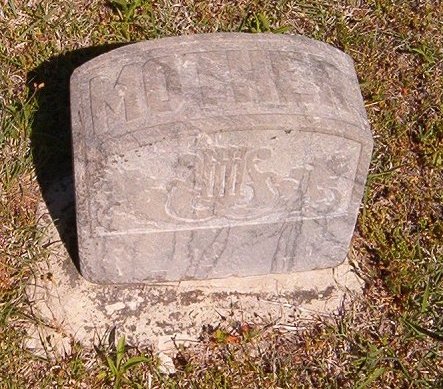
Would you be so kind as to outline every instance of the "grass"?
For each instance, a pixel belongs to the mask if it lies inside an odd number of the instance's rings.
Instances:
[[[54,362],[40,359],[22,350],[23,322],[27,321],[23,288],[35,262],[46,258],[49,248],[41,244],[42,231],[37,227],[36,208],[42,197],[39,186],[50,175],[67,175],[70,170],[70,136],[67,82],[72,69],[106,49],[99,46],[175,35],[222,31],[251,31],[298,33],[327,42],[349,53],[354,59],[375,141],[375,148],[364,201],[351,251],[367,284],[364,295],[345,312],[331,319],[319,319],[303,331],[284,333],[268,328],[244,329],[244,323],[227,323],[220,329],[203,331],[201,343],[179,352],[176,362],[177,372],[174,376],[163,375],[149,350],[127,349],[120,362],[122,366],[132,357],[145,356],[142,362],[125,370],[121,387],[184,388],[292,388],[296,387],[331,388],[443,388],[443,117],[443,4],[438,1],[401,1],[373,0],[365,1],[190,1],[125,1],[33,1],[5,0],[0,9],[0,216],[0,388],[107,388],[117,383],[108,362],[117,356],[115,349],[87,350],[75,343],[70,356]]]

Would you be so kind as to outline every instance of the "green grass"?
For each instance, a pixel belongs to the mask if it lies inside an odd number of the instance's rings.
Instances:
[[[176,360],[177,374],[171,377],[161,374],[155,359],[148,350],[126,350],[121,366],[133,356],[146,356],[143,362],[125,371],[122,387],[182,388],[288,388],[301,387],[324,388],[443,388],[443,120],[443,4],[438,1],[259,1],[124,1],[28,1],[7,0],[0,9],[0,220],[0,388],[105,388],[115,386],[116,376],[108,362],[117,355],[114,349],[87,350],[75,343],[71,356],[52,362],[36,358],[22,349],[23,321],[27,320],[23,288],[35,262],[46,258],[49,249],[41,244],[42,231],[37,227],[36,208],[42,197],[38,184],[49,175],[70,173],[70,135],[67,84],[72,69],[108,48],[99,46],[175,35],[222,31],[298,33],[327,42],[349,53],[354,59],[375,140],[375,147],[364,202],[351,250],[366,282],[365,295],[344,313],[332,319],[319,320],[301,332],[280,333],[268,328],[256,328],[253,336],[248,336],[231,322],[217,332],[203,333],[200,344],[181,350]]]

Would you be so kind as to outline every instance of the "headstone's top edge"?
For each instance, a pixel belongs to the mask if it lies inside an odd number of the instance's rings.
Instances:
[[[314,54],[320,51],[326,52],[330,55],[338,58],[349,65],[353,69],[354,63],[353,59],[349,55],[337,48],[324,42],[296,34],[251,33],[216,32],[218,33],[208,33],[167,37],[130,43],[100,55],[88,61],[75,69],[71,76],[71,81],[81,77],[83,73],[86,73],[97,64],[106,60],[111,61],[124,55],[129,51],[133,52],[137,50],[141,52],[149,50],[162,49],[169,49],[175,45],[181,45],[227,43],[231,40],[233,44],[237,44],[241,42],[250,43],[265,43],[272,42],[293,45],[301,45],[300,49],[310,51]]]

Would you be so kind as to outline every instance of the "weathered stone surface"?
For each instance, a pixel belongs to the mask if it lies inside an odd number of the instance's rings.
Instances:
[[[117,49],[88,62],[76,70],[71,79],[71,96],[79,254],[82,274],[91,281],[106,283],[156,282],[286,273],[337,266],[344,260],[353,231],[362,195],[372,148],[372,139],[352,61],[347,55],[325,44],[298,36],[231,34],[209,34],[142,42]]]

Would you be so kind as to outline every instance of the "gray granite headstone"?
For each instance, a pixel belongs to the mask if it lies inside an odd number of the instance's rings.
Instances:
[[[78,239],[81,272],[90,281],[104,283],[158,282],[295,272],[336,266],[345,259],[356,221],[372,150],[372,138],[352,61],[347,55],[329,45],[299,36],[224,33],[169,38],[132,44],[99,56],[76,69],[71,79],[71,99]]]

